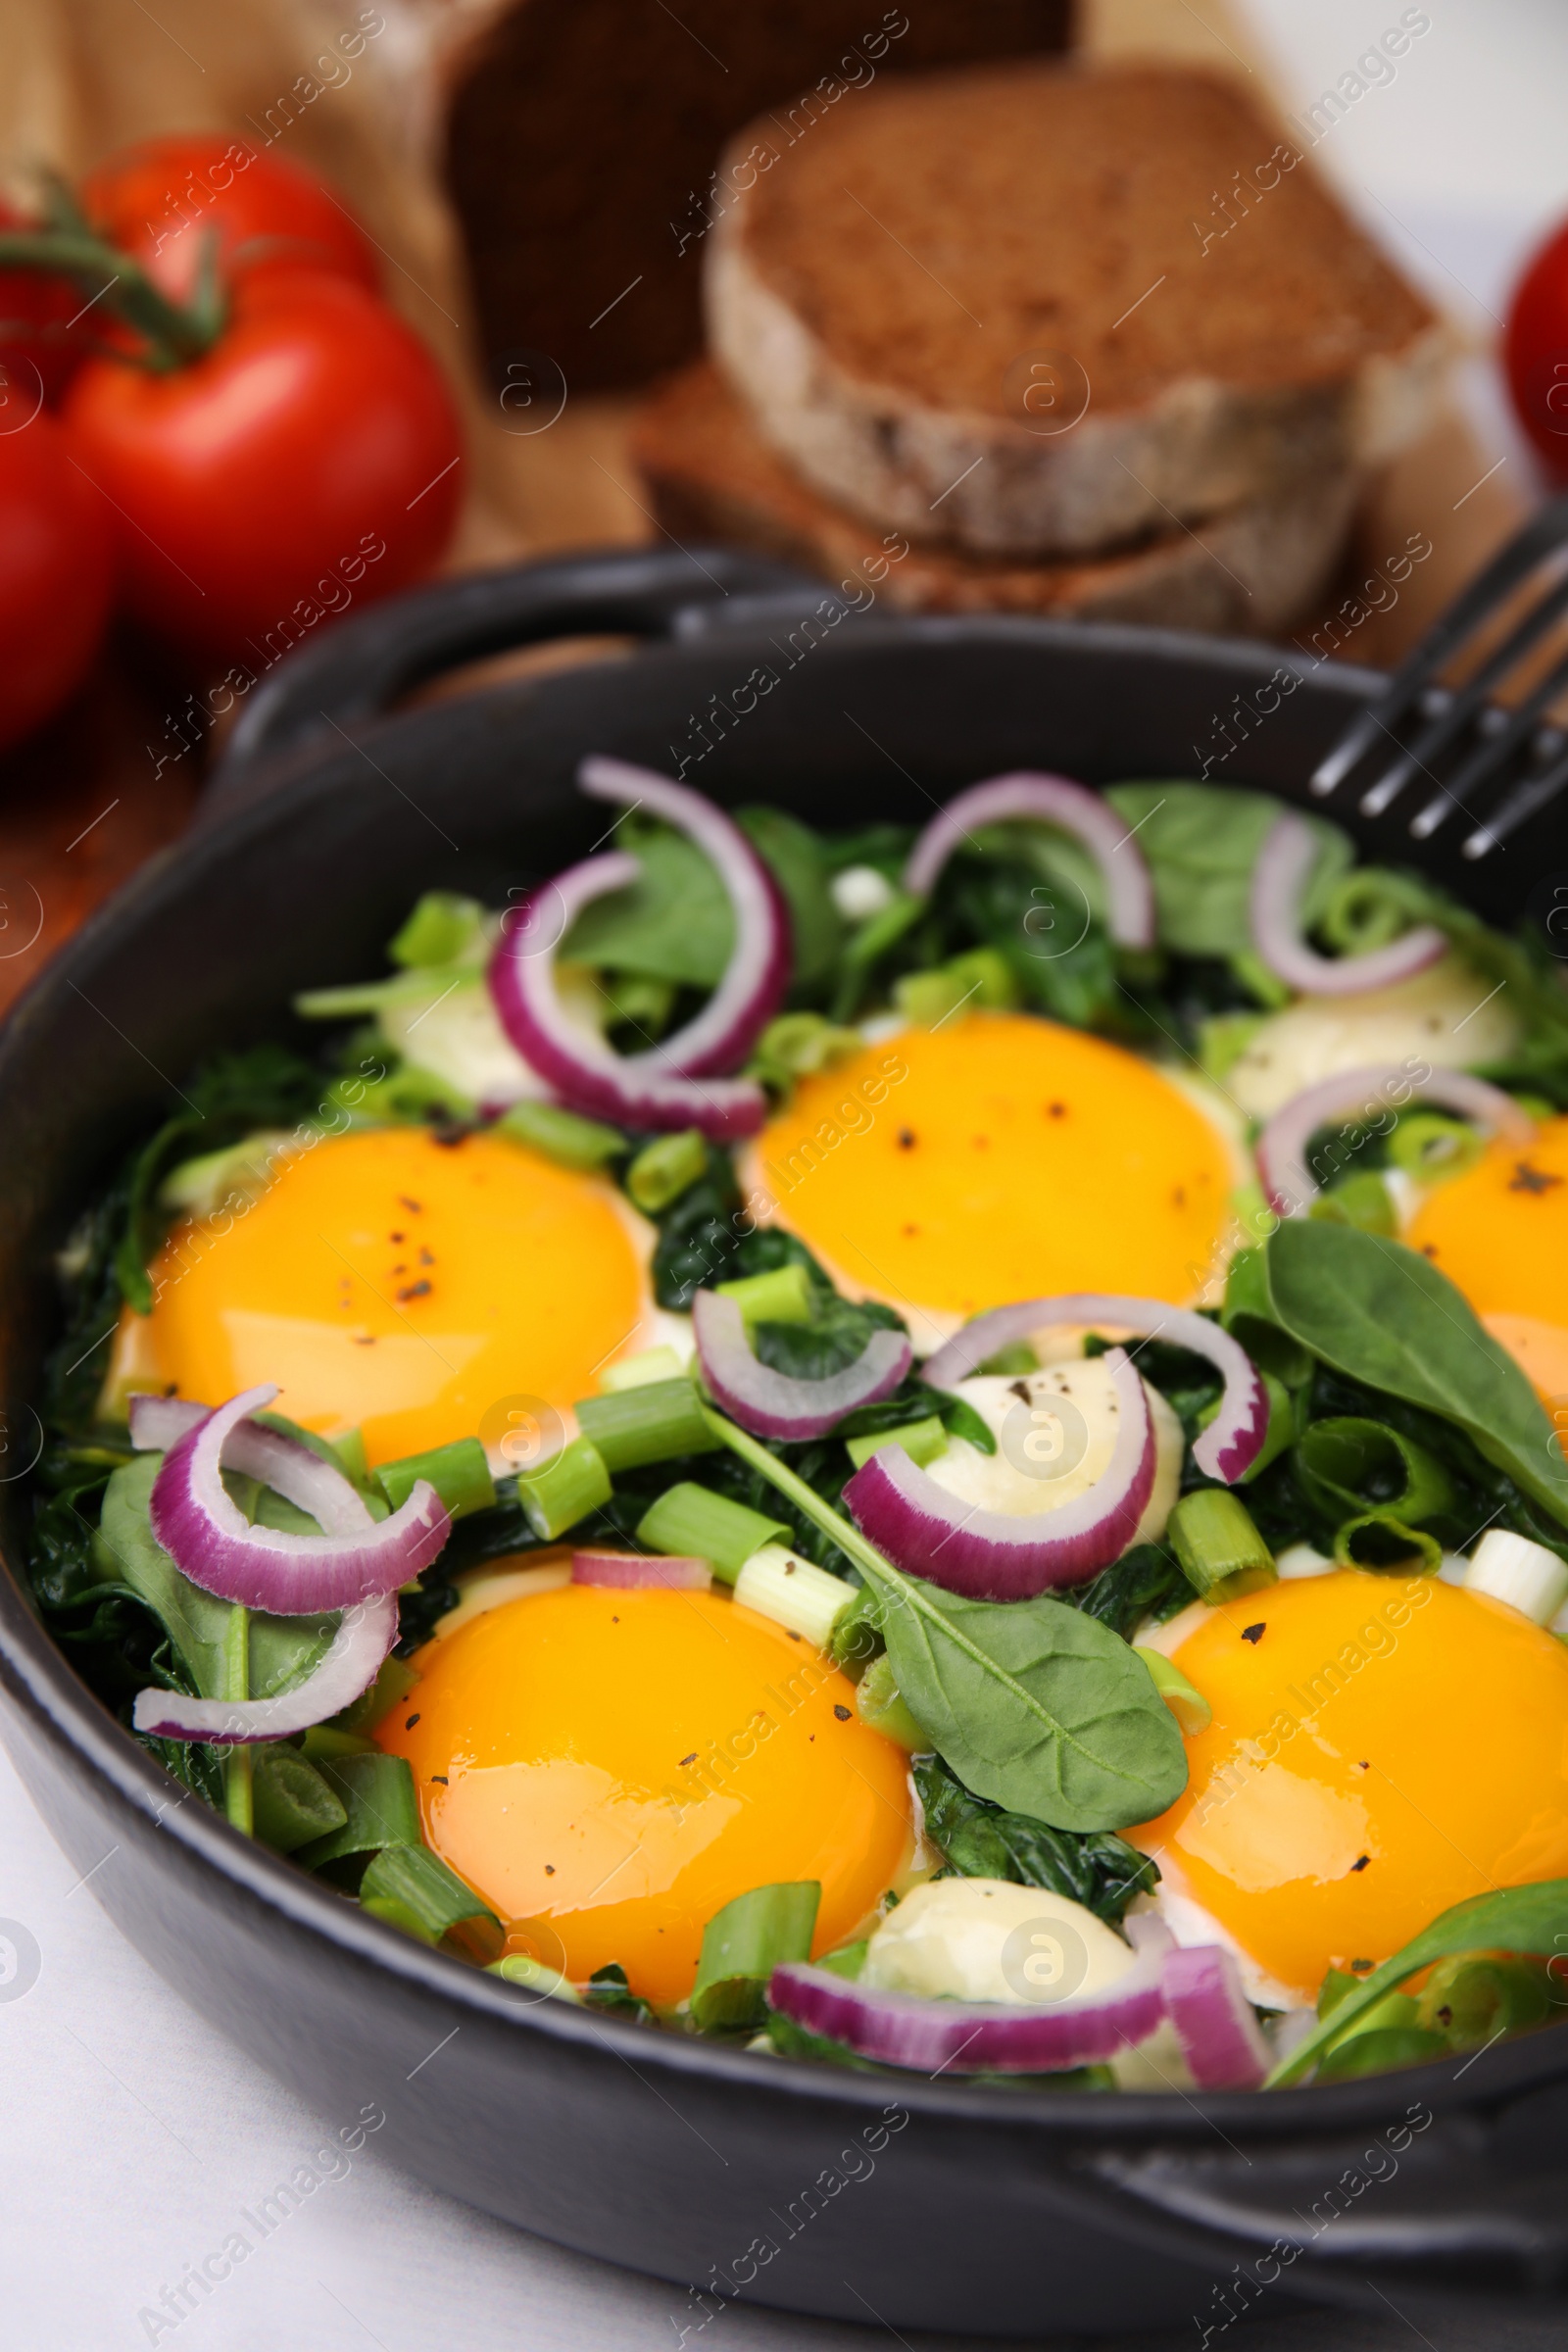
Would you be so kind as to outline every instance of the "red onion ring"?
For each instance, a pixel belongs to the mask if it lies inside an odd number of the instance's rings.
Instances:
[[[704,796],[666,777],[612,758],[592,755],[578,765],[578,787],[591,797],[649,810],[687,836],[714,866],[729,898],[734,917],[735,944],[729,964],[714,994],[697,1016],[660,1048],[662,1065],[689,1076],[724,1074],[737,1068],[781,1003],[788,982],[791,947],[788,916],[768,868],[731,818]]]
[[[1119,1404],[1118,1430],[1110,1461],[1102,1477],[1083,1493],[1054,1509],[1019,1517],[977,1509],[945,1491],[897,1445],[884,1446],[846,1483],[842,1497],[861,1531],[900,1567],[965,1596],[1006,1601],[1030,1598],[1054,1587],[1080,1583],[1120,1556],[1131,1543],[1152,1492],[1155,1466],[1154,1433],[1142,1382],[1125,1351],[1112,1348],[1106,1354]]]
[[[655,1589],[707,1592],[711,1588],[712,1574],[710,1562],[693,1557],[636,1555],[581,1548],[573,1552],[571,1580],[574,1584],[620,1590]]]
[[[927,897],[946,862],[971,827],[1017,818],[1032,818],[1053,824],[1073,837],[1093,854],[1105,880],[1109,936],[1120,946],[1147,950],[1155,943],[1155,915],[1152,884],[1142,854],[1128,829],[1101,796],[1078,783],[1051,774],[1022,771],[997,777],[960,793],[942,809],[916,841],[904,871],[903,887],[912,897]]]
[[[951,1389],[1007,1344],[1051,1326],[1111,1324],[1145,1339],[1158,1338],[1205,1357],[1221,1372],[1225,1384],[1216,1416],[1193,1443],[1193,1458],[1208,1476],[1233,1484],[1257,1456],[1267,1432],[1270,1404],[1262,1379],[1238,1342],[1209,1318],[1152,1299],[1124,1295],[1072,1294],[1012,1304],[981,1314],[928,1359],[921,1376],[934,1386]]]
[[[637,879],[639,860],[623,852],[596,856],[563,873],[526,901],[515,928],[501,939],[489,967],[489,986],[502,1026],[516,1051],[571,1109],[632,1128],[675,1131],[695,1127],[714,1141],[756,1133],[765,1117],[766,1101],[761,1087],[751,1080],[690,1077],[679,1070],[666,1048],[621,1057],[567,1018],[555,984],[557,947],[584,906]],[[535,939],[551,943],[529,949]]]
[[[1319,854],[1318,838],[1304,819],[1288,809],[1282,812],[1264,841],[1253,869],[1250,892],[1250,928],[1253,947],[1264,963],[1281,979],[1305,995],[1337,996],[1383,988],[1415,975],[1441,958],[1449,947],[1446,935],[1434,925],[1417,925],[1386,947],[1360,955],[1329,958],[1316,954],[1300,936],[1301,898]]]
[[[1170,1949],[1165,1956],[1159,1982],[1165,2012],[1173,2028],[1195,2084],[1201,2089],[1257,2088],[1274,2061],[1243,1987],[1234,1957],[1220,1945]]]
[[[1430,1101],[1474,1121],[1487,1134],[1525,1144],[1534,1133],[1534,1123],[1508,1094],[1485,1081],[1461,1071],[1430,1067],[1424,1077],[1414,1078],[1406,1064],[1370,1065],[1329,1077],[1296,1095],[1267,1122],[1254,1148],[1259,1179],[1271,1206],[1282,1216],[1302,1212],[1321,1189],[1305,1163],[1305,1150],[1313,1134],[1330,1123],[1401,1105],[1393,1090],[1403,1089],[1403,1098]]]
[[[338,1469],[296,1440],[248,1418],[236,1424],[223,1447],[223,1466],[258,1479],[312,1515],[328,1535],[356,1536],[370,1522],[362,1499]],[[129,1398],[129,1428],[135,1449],[168,1451],[211,1417],[212,1408],[184,1399],[137,1394]]]
[[[304,1448],[282,1440],[288,1459],[271,1457],[268,1480],[316,1516],[315,1494],[335,1526],[329,1534],[307,1536],[249,1524],[222,1487],[221,1469],[237,1427],[279,1393],[270,1383],[240,1394],[189,1430],[169,1450],[151,1491],[150,1521],[156,1539],[192,1582],[220,1598],[284,1616],[334,1610],[393,1593],[436,1559],[450,1533],[451,1519],[434,1487],[421,1479],[399,1510],[378,1524],[345,1476]],[[251,1432],[243,1450],[277,1433]],[[313,1465],[305,1474],[299,1456]]]
[[[786,1376],[760,1362],[751,1347],[738,1301],[702,1289],[693,1298],[693,1330],[703,1374],[717,1404],[756,1436],[781,1440],[807,1440],[826,1435],[852,1410],[891,1395],[905,1378],[913,1357],[907,1335],[888,1329],[876,1330],[859,1357],[839,1372],[818,1380]]]
[[[1049,2072],[1105,2060],[1146,2038],[1158,2026],[1163,2012],[1161,1974],[1165,1956],[1159,1942],[1151,1940],[1110,1986],[1053,2003],[1011,2005],[962,2002],[867,1988],[823,1968],[792,1963],[774,1969],[767,1996],[772,2007],[808,2031],[845,2044],[861,2056],[886,2064],[953,2074]]]
[[[306,1679],[290,1690],[260,1700],[202,1699],[153,1688],[138,1692],[132,1711],[133,1728],[141,1734],[173,1740],[237,1744],[286,1738],[323,1722],[359,1697],[371,1684],[398,1638],[398,1604],[394,1594],[385,1594],[347,1608],[325,1656]]]

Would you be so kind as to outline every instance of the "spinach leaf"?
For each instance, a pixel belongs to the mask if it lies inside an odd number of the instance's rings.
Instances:
[[[562,948],[563,958],[695,987],[713,988],[732,955],[734,919],[722,883],[710,861],[683,835],[627,818],[615,830],[615,845],[639,858],[643,871],[634,883],[583,908]]]
[[[1281,2086],[1300,2080],[1316,2061],[1324,2045],[1375,2002],[1428,1963],[1456,1953],[1495,1951],[1550,1956],[1561,1948],[1561,1938],[1568,1934],[1568,1880],[1559,1879],[1498,1890],[1469,1899],[1444,1912],[1393,1957],[1342,1994],[1322,2020],[1271,2074],[1263,2087]]]
[[[789,1001],[793,1004],[813,1002],[823,996],[834,976],[847,928],[830,895],[824,851],[820,837],[787,812],[767,806],[737,810],[737,822],[768,866],[784,897],[790,919],[792,961]]]
[[[768,1449],[715,1412],[708,1417],[714,1435],[828,1535],[876,1592],[876,1613],[902,1695],[951,1766],[976,1794],[1058,1828],[1096,1832],[1150,1818],[1168,1807],[1185,1785],[1187,1766],[1181,1736],[1144,1667],[1124,1642],[1098,1620],[1049,1597],[1004,1604],[966,1599],[900,1571]]]
[[[1103,796],[1130,826],[1134,826],[1153,883],[1160,944],[1183,955],[1197,957],[1233,956],[1251,947],[1249,903],[1251,873],[1260,848],[1284,805],[1271,796],[1231,787],[1164,781],[1124,783],[1109,787]],[[1336,881],[1353,864],[1354,848],[1343,830],[1320,817],[1307,817],[1320,842],[1320,855],[1304,899],[1304,914],[1309,926]]]
[[[994,1878],[1042,1888],[1082,1903],[1109,1924],[1118,1925],[1135,1893],[1152,1891],[1160,1876],[1156,1865],[1110,1832],[1076,1837],[1019,1813],[1005,1811],[972,1795],[938,1756],[916,1761],[912,1775],[922,1805],[926,1835],[942,1851],[950,1871],[958,1876]]]
[[[1087,1583],[1063,1593],[1062,1597],[1126,1640],[1148,1616],[1161,1623],[1196,1598],[1195,1591],[1172,1553],[1156,1543],[1136,1545]]]
[[[1266,1246],[1266,1278],[1271,1310],[1281,1326],[1321,1359],[1353,1380],[1435,1413],[1467,1432],[1484,1457],[1501,1469],[1564,1525],[1568,1525],[1568,1468],[1558,1454],[1554,1429],[1521,1369],[1484,1328],[1456,1288],[1424,1257],[1396,1242],[1349,1227],[1302,1217],[1285,1221]]]

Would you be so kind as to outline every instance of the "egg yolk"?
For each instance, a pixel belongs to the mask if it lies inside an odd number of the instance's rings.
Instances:
[[[792,1103],[762,1131],[754,1164],[782,1220],[859,1292],[961,1316],[1019,1299],[1079,1289],[1111,1290],[1184,1302],[1206,1283],[1234,1180],[1228,1144],[1192,1102],[1147,1061],[1106,1042],[1034,1016],[986,1013],[953,1019],[931,1032],[908,1031],[800,1084]]]
[[[1289,1582],[1213,1608],[1174,1652],[1176,1664],[1214,1708],[1210,1726],[1186,1741],[1191,1775],[1185,1794],[1160,1818],[1124,1834],[1147,1852],[1169,1854],[1194,1895],[1250,1955],[1303,2001],[1313,2001],[1330,1967],[1359,1972],[1388,1958],[1448,1906],[1494,1888],[1568,1875],[1568,1647],[1507,1605],[1437,1581],[1345,1570]]]
[[[1494,1337],[1513,1353],[1540,1393],[1549,1399],[1568,1395],[1568,1116],[1545,1120],[1526,1146],[1495,1141],[1474,1167],[1432,1188],[1403,1238],[1432,1260],[1460,1290]]]
[[[560,1410],[595,1389],[602,1364],[636,1339],[646,1293],[635,1243],[607,1183],[566,1170],[508,1139],[477,1134],[449,1147],[412,1126],[352,1132],[284,1161],[250,1209],[177,1227],[151,1270],[157,1299],[151,1317],[126,1329],[139,1386],[171,1386],[182,1396],[215,1404],[262,1381],[280,1384],[279,1409],[327,1438],[361,1427],[371,1464],[477,1434],[502,1447],[514,1425],[540,1437],[541,1406]]]
[[[692,1989],[705,1924],[733,1897],[761,1885],[816,1879],[822,1887],[813,1949],[820,1954],[851,1938],[909,1857],[913,1838],[906,1757],[855,1713],[853,1686],[814,1649],[755,1613],[717,1595],[570,1586],[500,1604],[416,1655],[420,1684],[376,1733],[381,1746],[411,1763],[429,1844],[509,1923],[529,1922],[532,1948],[577,1982],[617,1961],[635,1989],[659,2004],[673,2004]]]

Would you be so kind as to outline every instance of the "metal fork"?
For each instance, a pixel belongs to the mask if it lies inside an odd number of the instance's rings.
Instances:
[[[1568,690],[1568,651],[1562,655],[1515,708],[1505,710],[1490,698],[1568,611],[1568,568],[1550,577],[1523,615],[1456,689],[1439,684],[1439,673],[1499,614],[1535,572],[1568,545],[1568,493],[1551,500],[1453,601],[1392,678],[1380,699],[1352,721],[1310,777],[1311,794],[1325,800],[1366,768],[1373,754],[1392,748],[1394,755],[1363,788],[1357,805],[1365,816],[1381,815],[1418,775],[1436,787],[1408,821],[1410,838],[1425,841],[1457,811],[1472,823],[1459,854],[1471,861],[1487,857],[1533,814],[1568,787],[1568,732],[1544,720],[1551,705]],[[1489,814],[1478,815],[1474,805],[1494,785],[1501,793]]]

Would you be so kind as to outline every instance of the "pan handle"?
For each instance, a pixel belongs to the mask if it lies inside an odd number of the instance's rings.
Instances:
[[[1216,2337],[1272,2287],[1293,2297],[1379,2312],[1432,2309],[1435,2303],[1547,2300],[1560,2316],[1568,2293],[1568,2169],[1561,2154],[1568,2116],[1568,2085],[1559,2080],[1503,2104],[1435,2109],[1423,2099],[1414,2070],[1383,2112],[1369,2111],[1359,2128],[1272,2141],[1249,2134],[1244,2145],[1216,2133],[1211,2147],[1119,2147],[1082,2151],[1074,2171],[1078,2193],[1121,2233],[1193,2260],[1201,2247],[1225,2281],[1198,2321]]]
[[[295,749],[326,723],[359,724],[382,714],[400,694],[451,667],[516,647],[567,636],[614,633],[656,638],[678,634],[685,613],[730,598],[802,592],[808,585],[802,574],[770,561],[707,547],[694,550],[619,550],[555,560],[460,577],[403,596],[341,622],[314,643],[298,648],[252,693],[208,789],[213,798],[225,798],[262,765]]]

